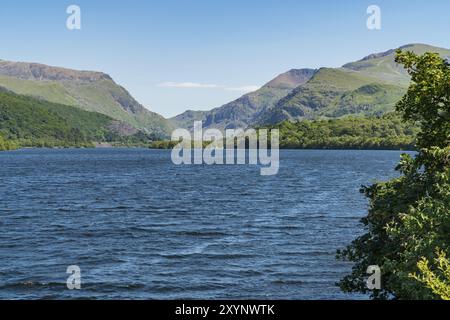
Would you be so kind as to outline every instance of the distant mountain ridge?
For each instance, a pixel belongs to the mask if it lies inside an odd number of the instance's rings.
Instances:
[[[102,72],[86,71],[80,71],[34,63],[4,61],[0,59],[0,86],[19,94],[37,97],[55,103],[78,107],[86,111],[97,112],[128,124],[137,129],[153,134],[164,136],[169,135],[172,129],[171,124],[161,116],[148,110],[134,99],[127,90],[115,83],[110,76]]]
[[[396,103],[405,93],[411,79],[404,69],[395,62],[395,53],[397,49],[391,49],[384,52],[371,54],[358,61],[348,63],[339,68],[322,68],[318,70],[306,69],[292,70],[277,77],[255,92],[247,94],[240,98],[228,104],[210,111],[189,111],[171,119],[174,125],[191,129],[194,120],[202,120],[205,127],[222,129],[276,124],[287,120],[294,121],[304,119],[329,119],[338,118],[350,115],[361,116],[381,115],[393,110]],[[409,44],[398,48],[421,54],[428,52],[435,52],[450,60],[450,50],[422,44]]]
[[[79,71],[58,67],[53,67],[46,65],[37,63],[15,62],[0,60],[0,74],[26,80],[33,80],[64,81],[69,81],[92,82],[103,80],[113,80],[110,76],[101,72],[89,71]]]
[[[330,119],[348,116],[368,116],[384,114],[393,110],[396,102],[405,94],[410,81],[409,76],[402,67],[395,63],[395,48],[384,52],[371,54],[357,61],[348,63],[339,68],[301,69],[293,69],[279,75],[254,92],[249,93],[229,103],[209,111],[187,111],[169,120],[147,109],[134,99],[126,89],[116,83],[108,74],[92,71],[80,71],[34,63],[4,61],[0,59],[0,86],[16,94],[31,97],[37,101],[46,101],[55,105],[68,106],[104,115],[116,122],[108,123],[107,130],[116,131],[122,135],[133,135],[141,132],[147,136],[167,138],[175,127],[192,129],[194,121],[202,121],[204,127],[221,129],[236,128],[245,128],[253,126],[271,125],[288,120],[293,121],[304,119]],[[435,52],[450,60],[450,50],[422,44],[410,44],[399,48],[421,54],[428,52]],[[85,114],[81,117],[87,118],[90,114]],[[81,115],[74,117],[79,119]]]
[[[305,84],[315,74],[317,70],[311,69],[292,69],[285,73],[281,74],[256,91],[245,95],[238,99],[213,110],[204,112],[200,111],[187,111],[182,114],[170,119],[175,127],[182,127],[192,129],[193,121],[203,121],[205,127],[212,127],[221,129],[246,127],[254,123],[263,112],[274,106],[276,102],[300,85]]]

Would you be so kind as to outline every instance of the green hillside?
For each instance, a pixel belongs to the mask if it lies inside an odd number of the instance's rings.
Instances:
[[[382,83],[373,78],[364,76],[360,74],[344,70],[326,69],[321,69],[310,82],[293,90],[288,96],[278,102],[277,106],[267,111],[259,117],[258,122],[264,124],[277,123],[286,120],[313,119],[322,118],[335,118],[347,115],[359,115],[363,116],[378,115],[393,111],[395,104],[406,93],[406,87]]]
[[[127,125],[100,113],[85,111],[75,107],[52,103],[47,101],[13,93],[4,89],[0,89],[0,135],[3,141],[7,141],[13,145],[17,144],[22,147],[33,146],[91,146],[95,142],[134,143],[145,141],[145,135]]]
[[[162,136],[167,136],[171,131],[171,124],[161,116],[146,109],[140,104],[122,87],[116,84],[110,76],[100,72],[78,71],[31,63],[0,61],[0,85],[16,93],[40,98],[55,103],[79,107],[83,110],[97,112],[126,123],[138,129]]]
[[[394,49],[382,53],[374,54],[368,56],[359,61],[349,63],[343,66],[343,68],[361,72],[369,76],[377,78],[385,82],[393,84],[398,84],[402,86],[409,86],[409,76],[403,67],[394,61],[395,53]],[[444,57],[450,57],[450,50],[423,44],[410,44],[398,48],[405,51],[412,51],[420,55],[424,54],[426,52],[434,52],[439,54]]]

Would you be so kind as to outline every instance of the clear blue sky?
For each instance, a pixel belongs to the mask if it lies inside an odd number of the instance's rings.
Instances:
[[[145,106],[165,116],[173,116],[187,109],[211,109],[238,97],[253,87],[262,85],[278,74],[293,68],[329,66],[335,67],[360,58],[368,54],[394,48],[404,44],[420,42],[450,48],[450,18],[450,0],[347,0],[343,1],[321,0],[308,1],[296,0],[127,0],[62,0],[2,0],[0,8],[0,32],[1,44],[0,59],[35,62],[78,69],[103,71],[111,75],[117,82],[125,87]],[[66,29],[66,8],[72,4],[80,5],[82,12],[82,30],[70,31]],[[371,31],[366,28],[366,8],[372,4],[380,5],[382,16],[382,31]]]

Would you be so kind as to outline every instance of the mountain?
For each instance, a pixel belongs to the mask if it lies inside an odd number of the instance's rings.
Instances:
[[[407,89],[407,85],[396,85],[387,83],[375,78],[369,77],[361,73],[343,69],[334,69],[324,68],[319,70],[313,78],[306,84],[295,89],[285,97],[280,100],[275,106],[260,116],[257,122],[263,124],[272,124],[286,120],[315,119],[323,117],[328,118],[334,118],[349,115],[363,114],[368,115],[385,113],[393,110],[396,102],[403,96]]]
[[[19,94],[28,95],[49,101],[54,103],[78,107],[84,110],[100,113],[144,131],[158,135],[167,136],[171,130],[171,124],[161,116],[148,110],[139,103],[122,87],[116,84],[110,76],[101,72],[79,71],[33,63],[13,62],[0,60],[0,86]]]
[[[284,98],[280,99],[273,108],[260,115],[256,122],[260,124],[273,124],[287,120],[292,121],[306,119],[338,118],[343,116],[352,115],[361,116],[380,115],[394,110],[395,105],[406,92],[411,78],[402,67],[395,62],[396,48],[382,53],[372,54],[358,61],[346,64],[340,68],[322,68],[306,83],[296,88]],[[410,51],[420,54],[427,52],[435,52],[446,58],[450,56],[450,50],[422,44],[409,44],[398,49]]]
[[[192,129],[194,121],[203,121],[205,129],[212,127],[222,129],[247,127],[256,121],[260,114],[274,106],[279,100],[300,85],[305,84],[314,74],[317,70],[309,69],[294,69],[278,76],[256,91],[245,95],[240,98],[221,107],[206,112],[200,111],[187,111],[182,114],[170,119],[175,126]]]
[[[276,78],[260,89],[222,107],[206,112],[198,112],[190,111],[171,119],[175,125],[190,128],[194,120],[202,120],[205,127],[229,128],[254,126],[275,124],[287,120],[293,121],[304,119],[331,119],[350,115],[361,116],[381,115],[394,110],[395,103],[405,94],[411,79],[403,68],[395,62],[395,48],[385,52],[372,54],[358,61],[349,63],[339,68],[322,68],[316,71],[308,69],[298,70],[292,70]],[[450,60],[450,50],[422,44],[410,44],[399,48],[421,54],[428,52],[437,52],[443,57]]]
[[[21,146],[90,146],[94,142],[104,142],[127,143],[147,142],[150,137],[127,124],[102,114],[83,110],[76,107],[58,104],[29,96],[19,95],[0,87],[0,135],[8,141],[17,142]]]

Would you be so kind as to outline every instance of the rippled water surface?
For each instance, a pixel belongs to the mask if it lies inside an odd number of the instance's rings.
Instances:
[[[359,186],[395,176],[394,168],[401,152],[385,151],[282,151],[280,172],[277,176],[263,177],[256,166],[174,166],[170,159],[170,151],[135,149],[95,149],[91,150],[24,150],[0,154],[0,299],[54,298],[139,299],[350,299],[365,297],[342,294],[334,284],[351,269],[351,265],[335,261],[335,251],[347,244],[363,231],[359,221],[366,213],[367,201],[359,192]],[[72,292],[66,288],[66,270],[69,265],[79,265],[82,275],[82,290]]]

